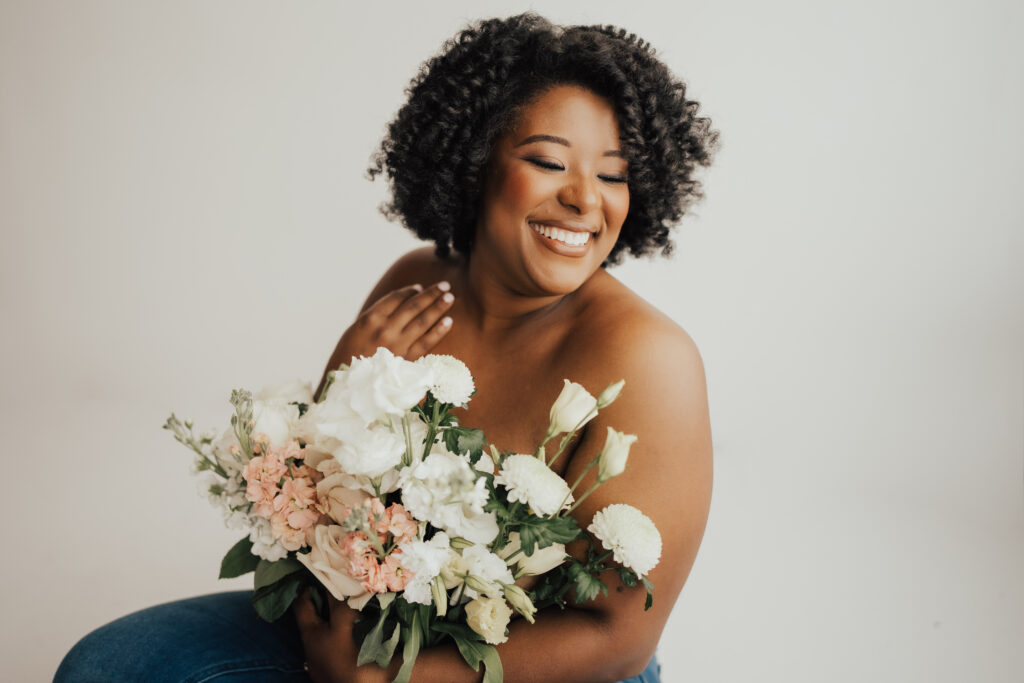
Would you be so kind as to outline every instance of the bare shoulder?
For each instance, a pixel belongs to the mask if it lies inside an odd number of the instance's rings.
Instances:
[[[657,382],[671,377],[700,383],[694,389],[704,392],[704,370],[701,355],[695,342],[685,329],[606,272],[589,294],[573,335],[580,340],[600,340],[599,343],[586,344],[585,360],[587,368],[602,368],[626,373],[634,382]]]
[[[396,260],[383,275],[367,298],[364,309],[381,297],[391,291],[414,284],[421,284],[425,286],[450,277],[456,263],[453,259],[443,259],[438,257],[433,246],[425,246],[408,252]]]

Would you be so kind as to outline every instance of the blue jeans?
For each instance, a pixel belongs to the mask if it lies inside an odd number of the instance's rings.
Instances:
[[[208,595],[155,606],[126,616],[97,629],[78,642],[64,658],[55,676],[55,683],[125,682],[134,681],[153,683],[203,683],[215,680],[219,683],[310,682],[304,670],[304,653],[299,633],[290,613],[275,623],[265,623],[257,617],[250,603],[250,590]],[[653,659],[641,674],[621,683],[660,683],[660,665]]]

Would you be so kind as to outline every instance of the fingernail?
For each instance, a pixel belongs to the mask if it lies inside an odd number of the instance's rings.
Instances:
[[[412,285],[413,289],[415,289],[417,291],[422,291],[423,289],[422,285],[421,285],[417,283]]]
[[[451,325],[452,323],[452,318],[447,316],[442,319],[441,324],[443,327],[447,327]]]
[[[437,284],[438,289],[441,291],[446,292],[450,290],[450,283],[446,281],[442,281]]]
[[[454,296],[450,293],[447,293],[442,296],[442,301],[446,303],[450,303],[454,300]]]

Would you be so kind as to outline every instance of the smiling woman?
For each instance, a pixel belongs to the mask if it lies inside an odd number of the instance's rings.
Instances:
[[[483,429],[491,443],[510,453],[529,453],[545,438],[549,409],[568,376],[587,387],[603,387],[625,378],[622,395],[590,422],[551,468],[561,477],[589,487],[597,475],[588,468],[613,423],[636,435],[628,469],[572,509],[581,529],[611,502],[635,505],[647,511],[664,537],[661,561],[648,575],[659,588],[653,608],[645,612],[643,588],[623,586],[613,569],[600,577],[613,591],[570,608],[540,610],[533,624],[514,619],[498,649],[507,681],[659,681],[654,649],[700,546],[710,503],[712,460],[706,388],[700,355],[687,333],[606,272],[623,255],[670,251],[669,231],[701,191],[693,171],[709,163],[718,138],[679,82],[638,37],[611,27],[558,27],[531,14],[482,22],[463,31],[424,66],[390,128],[371,172],[388,176],[393,194],[387,211],[435,246],[403,255],[379,281],[356,320],[343,332],[323,375],[358,356],[371,356],[380,346],[412,360],[429,352],[456,356],[472,370],[478,391],[470,408],[455,410],[461,423]],[[357,666],[352,632],[358,614],[335,600],[328,623],[321,621],[308,598],[297,601],[294,616],[272,627],[254,621],[245,595],[219,595],[149,609],[95,631],[72,650],[57,675],[58,680],[153,680],[154,671],[171,672],[165,680],[199,680],[231,674],[233,680],[286,680],[310,678],[326,681],[385,681],[397,676],[400,657],[386,671],[372,664]],[[482,676],[466,667],[455,647],[440,645],[419,654],[412,681],[476,681]],[[118,656],[130,643],[145,643],[131,660]],[[586,558],[585,541],[567,546],[570,556]]]

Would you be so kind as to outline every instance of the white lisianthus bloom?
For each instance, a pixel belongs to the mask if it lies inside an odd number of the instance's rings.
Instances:
[[[560,476],[552,471],[545,463],[531,455],[517,454],[507,457],[494,481],[507,489],[509,502],[526,502],[536,515],[545,516],[554,515],[573,501],[568,485]]]
[[[489,544],[499,532],[494,512],[484,512],[483,507],[489,498],[485,480],[474,471],[467,458],[437,448],[422,461],[402,469],[400,480],[403,505],[417,520],[426,521],[454,536],[459,536],[476,543]]]
[[[325,402],[341,403],[360,416],[367,424],[377,421],[387,421],[390,416],[403,414],[421,401],[429,387],[433,384],[433,374],[429,368],[393,355],[388,349],[381,346],[372,357],[362,357],[355,359],[347,370],[337,372],[325,398]]]
[[[556,543],[544,548],[535,548],[534,553],[528,557],[523,553],[515,554],[521,549],[520,534],[516,532],[512,532],[509,537],[509,543],[497,553],[507,561],[511,556],[516,555],[512,561],[524,575],[538,575],[543,574],[561,565],[567,557],[564,544]]]
[[[613,552],[614,559],[643,577],[657,565],[660,558],[662,543],[660,535],[653,521],[636,508],[625,504],[612,504],[595,513],[592,524],[586,529],[600,540],[604,548]]]
[[[435,377],[430,390],[436,400],[446,403],[465,407],[474,391],[473,377],[465,364],[453,356],[445,355],[429,354],[420,358],[415,362],[430,369]]]
[[[617,476],[624,471],[628,457],[630,446],[637,440],[637,436],[621,433],[609,427],[605,444],[600,455],[598,474],[598,481],[602,483],[613,477]]]
[[[377,477],[393,469],[401,463],[403,454],[406,449],[406,443],[403,436],[392,431],[389,426],[376,425],[360,431],[351,438],[338,442],[331,452],[345,473],[356,476]]]
[[[565,378],[563,389],[550,410],[550,423],[548,431],[549,436],[571,431],[584,424],[596,415],[597,400],[579,384]]]
[[[441,571],[455,551],[451,549],[448,536],[440,531],[428,541],[414,540],[401,544],[402,556],[402,565],[414,576],[404,590],[403,595],[407,601],[420,604],[431,604],[433,600],[431,584]]]
[[[510,584],[514,582],[514,578],[503,558],[492,552],[482,545],[475,545],[462,551],[462,560],[459,567],[463,573],[467,573],[479,579],[483,584],[479,586],[490,596],[501,596],[501,584]],[[467,586],[466,595],[471,598],[476,597],[479,592]]]
[[[531,623],[535,623],[534,615],[538,611],[524,590],[518,586],[513,584],[503,586],[505,598],[513,608]]]
[[[481,635],[488,644],[494,645],[506,642],[507,638],[505,632],[512,614],[512,609],[508,606],[503,598],[478,598],[466,605],[466,622],[472,630]]]

